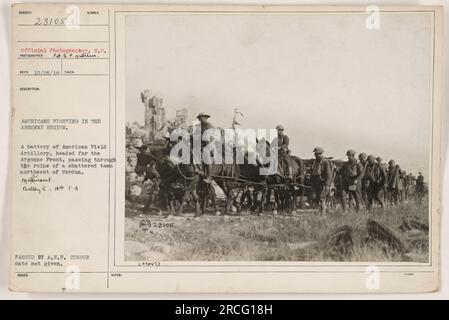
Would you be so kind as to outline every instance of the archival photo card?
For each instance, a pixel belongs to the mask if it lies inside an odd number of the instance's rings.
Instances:
[[[435,6],[395,7],[217,6],[87,5],[78,6],[21,4],[13,6],[13,80],[12,209],[11,290],[24,291],[228,292],[425,292],[438,290],[439,272],[440,155],[442,47],[442,8]]]

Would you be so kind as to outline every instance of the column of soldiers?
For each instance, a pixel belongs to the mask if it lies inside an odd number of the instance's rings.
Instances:
[[[370,211],[375,203],[384,209],[386,204],[396,205],[414,197],[421,203],[426,191],[424,179],[420,171],[417,179],[411,174],[407,174],[394,160],[390,160],[386,166],[381,157],[360,153],[357,158],[357,152],[351,149],[346,152],[347,160],[343,163],[324,157],[324,149],[316,146],[313,150],[315,157],[311,168],[310,181],[312,204],[319,207],[322,212],[326,211],[331,204],[328,199],[333,198],[338,199],[342,206],[343,211],[347,211],[352,203],[357,211],[364,207]],[[136,175],[145,175],[144,181],[149,179],[149,162],[147,146],[134,146],[138,150],[137,161],[133,166]],[[278,144],[280,160],[286,162],[285,156],[291,154],[288,148],[289,138],[285,135],[283,126],[278,125]],[[207,120],[211,117],[205,113],[200,113],[197,117],[201,124],[201,135],[208,129],[214,127]],[[204,163],[196,170],[205,176],[204,181],[210,183],[211,179],[210,165]],[[164,136],[167,143],[167,156],[171,148],[169,136]],[[201,152],[207,142],[203,141],[201,147]]]
[[[315,157],[311,170],[311,189],[312,201],[314,205],[319,207],[322,212],[325,212],[329,203],[328,199],[335,196],[341,203],[344,212],[348,210],[350,204],[354,204],[356,212],[360,210],[363,206],[370,211],[375,203],[384,209],[386,204],[396,205],[415,196],[420,203],[425,193],[425,189],[424,178],[420,172],[416,179],[412,174],[408,174],[397,165],[393,159],[388,162],[388,166],[384,164],[382,158],[360,153],[357,159],[355,150],[350,149],[346,153],[348,160],[344,162],[338,168],[333,160],[324,157],[324,151],[322,147],[317,147],[313,150]]]

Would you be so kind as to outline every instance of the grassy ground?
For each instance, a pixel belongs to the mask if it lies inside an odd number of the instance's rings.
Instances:
[[[322,217],[315,211],[306,211],[290,215],[275,215],[268,213],[258,216],[246,214],[227,216],[206,215],[198,219],[193,219],[193,213],[167,219],[161,216],[143,215],[139,206],[127,201],[125,224],[125,259],[131,261],[141,260],[164,261],[170,260],[213,261],[346,261],[362,262],[403,261],[428,262],[428,239],[413,247],[406,255],[398,253],[382,246],[366,242],[366,222],[368,218],[373,218],[395,228],[399,227],[404,216],[417,218],[423,222],[428,223],[428,205],[419,205],[414,202],[406,203],[397,207],[388,208],[384,211],[379,208],[370,213],[364,211],[360,213],[351,212],[345,215],[338,213]],[[329,234],[338,227],[345,225],[352,226],[354,230],[353,237],[354,248],[352,254],[343,256],[335,253],[329,245]]]

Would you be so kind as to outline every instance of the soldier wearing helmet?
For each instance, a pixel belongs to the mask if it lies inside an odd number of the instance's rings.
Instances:
[[[386,170],[386,164],[383,163],[383,159],[379,156],[376,158],[376,162]]]
[[[333,174],[331,166],[329,160],[324,158],[324,152],[323,148],[319,147],[315,147],[313,150],[315,156],[315,160],[312,165],[311,179],[312,199],[315,205],[319,207],[322,213],[325,213],[326,209],[326,197],[329,195],[333,181]]]
[[[346,154],[349,160],[345,162],[340,170],[342,179],[342,194],[343,202],[342,200],[343,211],[347,211],[346,197],[353,198],[356,204],[356,210],[359,211],[362,200],[361,189],[361,181],[364,174],[364,170],[362,166],[355,156],[356,154],[355,150],[349,149]]]
[[[279,154],[282,155],[288,155],[290,151],[289,150],[289,138],[284,132],[284,128],[282,125],[278,125],[276,126],[277,134],[277,139]]]
[[[424,178],[421,172],[420,173],[419,171],[418,176],[416,179],[416,195],[418,199],[419,202],[421,202],[425,192],[425,189]]]
[[[389,194],[392,204],[398,204],[401,199],[402,183],[401,179],[400,178],[400,169],[399,165],[396,164],[394,160],[390,160],[388,163],[387,180],[387,190]]]
[[[399,174],[399,189],[400,201],[403,202],[406,198],[406,191],[408,187],[406,178],[407,172],[399,167],[398,166]]]
[[[368,165],[366,153],[361,152],[358,157],[359,161],[363,168],[364,173],[362,178],[361,185],[361,190],[362,198],[365,204],[366,208],[368,204],[368,199],[369,179],[369,172],[367,172],[367,165]]]
[[[375,157],[372,155],[370,155],[366,157],[366,160],[364,168],[364,175],[362,179],[362,182],[366,184],[367,190],[366,188],[366,192],[368,192],[369,186],[372,182],[373,175],[374,171],[374,167],[377,163]],[[362,183],[362,187],[363,189],[363,185]]]
[[[282,170],[284,176],[288,177],[289,179],[293,179],[293,178],[292,174],[290,169],[289,171],[289,166],[287,158],[288,157],[290,153],[289,146],[289,137],[285,134],[284,133],[284,128],[281,124],[276,126],[277,134],[277,138],[275,139],[277,144],[278,152],[278,158],[281,170]]]
[[[414,191],[416,187],[416,183],[414,175],[411,173],[409,173],[407,177],[408,183],[408,199],[412,199],[413,195],[413,191]]]
[[[215,128],[208,120],[210,117],[210,115],[206,113],[202,112],[198,114],[197,118],[199,121],[199,127],[194,128],[194,132],[193,136],[196,136],[200,134],[201,140],[201,154],[197,155],[194,149],[194,157],[197,158],[199,157],[204,170],[201,170],[201,168],[197,168],[197,170],[206,175],[204,182],[209,183],[212,181],[211,177],[211,173],[212,165],[204,162],[202,158],[202,153],[203,149],[207,146],[210,141],[203,141],[203,135],[207,130]],[[196,130],[200,131],[195,133],[195,129]],[[213,138],[211,136],[211,141]]]
[[[362,153],[364,152],[360,153],[358,158],[360,162],[363,165],[361,166],[365,166],[367,162],[367,157],[366,153]]]
[[[369,155],[367,160],[368,162],[367,171],[369,171],[369,180],[370,178],[368,193],[368,204],[367,208],[370,210],[372,207],[374,201],[378,202],[378,204],[384,209],[384,202],[383,198],[386,180],[386,172],[384,166],[376,160],[376,159],[373,155]]]
[[[388,176],[387,171],[388,171],[387,166],[383,161],[382,157],[378,156],[376,158],[377,165],[378,163],[380,167],[386,174],[386,181],[383,188],[383,198],[384,204],[387,200],[387,193],[388,195],[386,184],[388,180]]]
[[[388,169],[396,167],[395,166],[395,161],[393,160],[389,160],[388,163]]]

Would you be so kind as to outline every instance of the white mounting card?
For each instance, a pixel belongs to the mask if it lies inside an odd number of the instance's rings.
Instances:
[[[441,187],[442,43],[443,13],[441,6],[355,7],[331,6],[268,6],[36,4],[23,3],[12,5],[12,140],[10,154],[11,225],[10,290],[28,292],[184,292],[257,293],[280,292],[431,292],[439,288]]]

